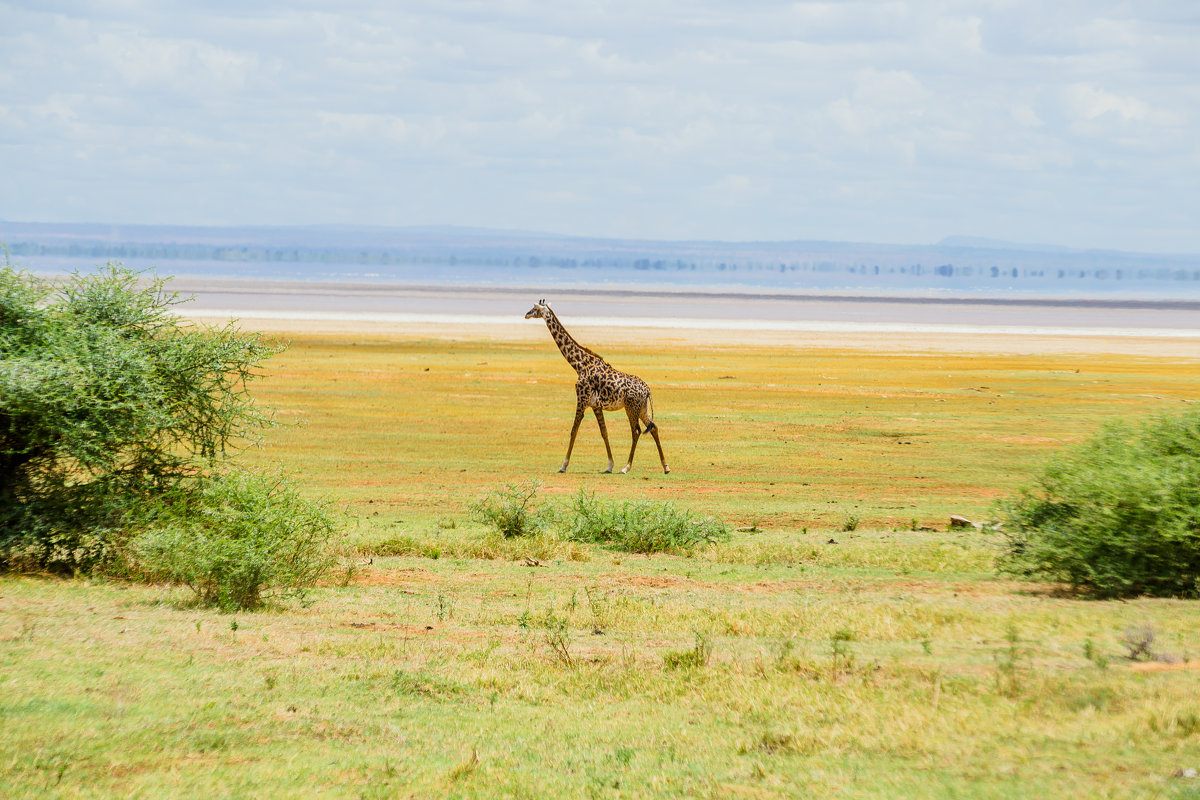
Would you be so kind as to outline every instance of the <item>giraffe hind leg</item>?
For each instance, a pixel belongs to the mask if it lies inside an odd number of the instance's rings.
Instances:
[[[670,469],[666,462],[659,435],[659,427],[653,420],[649,419],[649,414],[643,410],[642,419],[646,426],[646,431],[650,433],[653,437],[659,453],[662,466],[665,474],[670,474]]]

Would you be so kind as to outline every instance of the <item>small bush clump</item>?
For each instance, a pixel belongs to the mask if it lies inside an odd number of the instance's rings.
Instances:
[[[546,519],[540,514],[535,501],[542,485],[539,480],[516,483],[509,483],[470,506],[470,515],[473,520],[497,531],[505,538],[528,536],[539,532],[545,527]]]
[[[999,567],[1009,573],[1064,582],[1075,589],[1104,598],[1144,595],[1194,597],[1200,594],[1200,414],[1199,410],[1177,415],[1162,415],[1138,427],[1121,424],[1108,426],[1097,437],[1052,462],[1030,490],[1001,505],[1003,546]]]
[[[166,495],[150,513],[146,528],[133,538],[129,547],[130,568],[146,577],[183,584],[195,591],[200,602],[229,610],[258,608],[270,591],[278,595],[299,593],[311,586],[333,565],[330,543],[336,530],[326,506],[303,498],[289,479],[279,474],[270,475],[239,471],[224,471],[201,479],[196,486]]]
[[[595,494],[580,490],[561,517],[560,524],[565,538],[576,541],[606,544],[618,550],[644,554],[669,551],[688,551],[699,545],[729,540],[730,532],[725,522],[709,517],[699,517],[686,510],[681,511],[668,503],[645,501],[606,502],[596,499]]]

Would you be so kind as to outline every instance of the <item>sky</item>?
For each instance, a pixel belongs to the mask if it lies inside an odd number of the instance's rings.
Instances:
[[[455,225],[609,237],[743,241],[812,239],[917,244],[959,234],[1072,247],[1200,253],[1200,3],[1195,0],[1038,0],[799,2],[752,0],[383,0],[0,2],[0,220],[219,225]]]

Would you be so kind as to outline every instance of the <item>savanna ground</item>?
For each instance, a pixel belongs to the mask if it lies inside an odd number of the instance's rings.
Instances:
[[[568,475],[558,475],[573,411],[573,375],[542,329],[539,336],[446,339],[407,334],[296,335],[254,392],[286,424],[243,459],[297,470],[313,495],[332,497],[347,508],[345,565],[305,600],[235,617],[192,607],[183,589],[31,576],[0,577],[0,796],[465,797],[1200,797],[1200,711],[1200,620],[1200,603],[1171,600],[1092,602],[993,574],[993,544],[981,533],[946,530],[950,513],[986,520],[993,502],[1023,484],[1058,449],[1088,437],[1106,419],[1180,407],[1200,395],[1200,354],[1150,355],[1020,351],[1021,347],[945,349],[717,344],[715,339],[605,342],[603,330],[576,332],[617,366],[648,379],[672,474],[663,476],[648,436],[629,476],[599,474],[606,460],[593,418],[585,418]],[[467,505],[509,481],[543,480],[542,503],[564,502],[582,488],[607,499],[657,499],[749,529],[688,554],[637,556],[545,536],[505,541],[468,520]],[[607,416],[618,468],[628,451],[629,427],[621,413]],[[1151,633],[1150,661],[1126,658]]]

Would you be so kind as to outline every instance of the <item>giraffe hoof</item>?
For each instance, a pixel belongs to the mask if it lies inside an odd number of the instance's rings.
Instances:
[[[567,471],[567,466],[565,465],[558,470],[558,473],[566,473]]]
[[[621,475],[622,474],[627,474],[630,468],[631,467],[627,466],[620,470]]]
[[[664,465],[664,472],[665,474],[669,474],[671,470],[670,469],[668,466]]]

